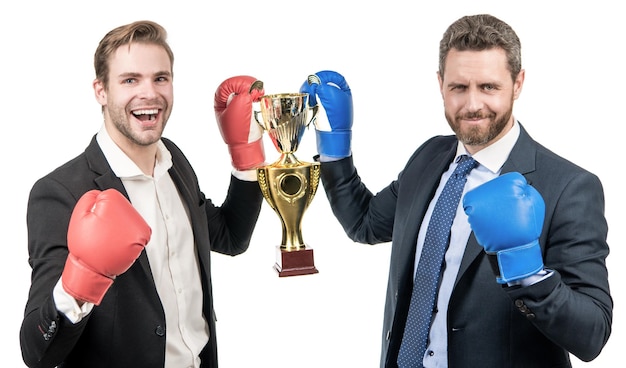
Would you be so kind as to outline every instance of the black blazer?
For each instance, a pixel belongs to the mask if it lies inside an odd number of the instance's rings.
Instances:
[[[144,250],[128,271],[118,277],[106,294],[101,304],[79,323],[74,325],[56,310],[52,295],[53,289],[62,273],[68,252],[66,238],[69,221],[73,208],[79,198],[89,190],[114,188],[128,197],[122,182],[112,171],[94,137],[85,152],[36,182],[30,193],[27,214],[29,263],[32,268],[32,281],[20,334],[23,359],[29,367],[113,367],[146,368],[163,367],[165,358],[165,315],[152,276],[147,256]],[[210,340],[201,355],[203,367],[217,367],[216,330],[211,281],[210,250],[234,256],[246,251],[261,208],[262,196],[258,183],[241,181],[232,177],[227,196],[221,207],[216,206],[200,191],[197,178],[190,164],[177,146],[167,139],[162,139],[172,156],[173,165],[169,172],[185,203],[191,220],[201,273],[203,296],[203,311],[210,328]]]
[[[604,215],[604,197],[602,185],[597,177],[551,152],[534,141],[522,127],[520,136],[501,172],[519,171],[543,196],[546,206],[545,222],[540,238],[545,266],[555,271],[550,278],[529,287],[504,287],[498,284],[484,252],[472,234],[466,246],[447,312],[448,355],[449,367],[503,368],[508,367],[571,367],[568,351],[584,361],[592,360],[601,352],[611,333],[613,303],[610,294],[605,260],[610,250],[606,242],[607,225]],[[381,367],[395,367],[410,300],[416,240],[420,224],[442,176],[454,157],[458,141],[455,136],[439,136],[430,139],[415,151],[398,178],[374,196],[361,181],[351,157],[321,165],[321,179],[334,214],[352,240],[371,244],[391,241],[391,253],[382,342]]]

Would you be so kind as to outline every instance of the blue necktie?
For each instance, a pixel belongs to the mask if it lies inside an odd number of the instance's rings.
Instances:
[[[429,223],[423,247],[415,277],[407,320],[397,362],[400,368],[417,367],[422,367],[424,354],[426,349],[443,260],[449,241],[451,227],[468,174],[477,164],[476,160],[464,154],[459,160],[457,167],[446,183],[436,204]]]

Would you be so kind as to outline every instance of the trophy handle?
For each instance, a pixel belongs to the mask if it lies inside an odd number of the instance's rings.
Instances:
[[[264,85],[262,81],[258,80],[254,81],[256,82],[253,82],[249,90],[249,93],[252,93],[253,90],[263,90]],[[261,112],[259,111],[253,110],[254,116],[255,121],[261,126],[263,132],[265,130],[264,125],[257,117],[257,114]]]
[[[311,123],[314,123],[317,117],[319,107],[317,104],[314,106],[309,107],[309,108],[311,111],[311,118],[307,124],[306,125],[307,129]]]
[[[255,89],[260,91],[263,90],[264,86],[263,82],[259,80],[257,80],[251,84],[249,91],[249,93],[252,93],[253,89],[254,91]]]
[[[261,117],[261,121],[258,117],[258,114],[261,114],[261,111],[259,111],[253,110],[254,116],[254,118],[257,124],[261,127],[263,131],[266,129]]]
[[[314,162],[316,163],[311,163],[311,167],[309,184],[311,189],[310,188],[310,193],[307,202],[307,208],[309,204],[310,205],[317,191],[320,180],[320,163],[318,162]]]
[[[315,106],[311,106],[310,108],[312,112],[312,116],[308,124],[307,123],[307,128],[312,123],[314,123],[317,117],[318,109],[319,108],[317,104]],[[321,80],[317,75],[313,74],[308,76],[307,81],[309,85],[314,84],[321,84]],[[310,101],[310,97],[309,95],[309,99]]]
[[[263,195],[267,202],[273,210],[277,210],[275,202],[270,193],[268,181],[266,174],[266,167],[257,168],[257,179],[261,190]]]

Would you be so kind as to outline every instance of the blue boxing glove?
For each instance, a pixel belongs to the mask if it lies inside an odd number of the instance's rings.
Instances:
[[[545,204],[542,197],[536,189],[529,185],[520,173],[512,172],[500,176],[466,193],[463,199],[463,209],[468,216],[468,220],[478,242],[489,256],[497,261],[497,282],[503,284],[522,279],[538,273],[544,268],[541,250],[538,239],[541,233],[545,214]]]
[[[325,114],[321,111],[315,121],[317,146],[318,152],[322,158],[339,159],[351,156],[351,144],[353,116],[353,107],[351,91],[344,77],[339,73],[332,71],[321,71],[313,75],[310,75],[300,88],[300,93],[309,93],[309,106],[316,106],[318,97]],[[324,118],[327,118],[328,124],[325,124]]]

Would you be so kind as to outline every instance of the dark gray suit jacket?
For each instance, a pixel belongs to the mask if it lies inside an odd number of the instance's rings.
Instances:
[[[568,351],[584,361],[592,360],[601,352],[611,333],[613,303],[610,294],[605,260],[609,252],[602,185],[596,176],[556,155],[534,141],[522,127],[520,136],[501,172],[519,171],[543,196],[546,206],[545,222],[540,238],[545,266],[555,271],[550,278],[529,287],[503,287],[497,283],[488,259],[472,233],[466,247],[447,312],[448,353],[449,367],[503,368],[508,367],[571,367]],[[351,157],[321,165],[321,178],[333,212],[351,239],[358,242],[372,244],[391,241],[392,246],[382,341],[381,367],[395,367],[410,300],[416,241],[420,225],[442,175],[455,156],[457,141],[456,136],[439,136],[430,139],[416,150],[397,179],[374,196],[361,181]]]
[[[113,188],[128,196],[121,181],[112,171],[94,137],[84,153],[37,181],[31,190],[27,214],[29,262],[32,268],[32,282],[20,334],[23,359],[29,367],[65,367],[148,368],[163,367],[165,358],[165,315],[152,276],[145,250],[129,270],[117,278],[99,306],[75,326],[56,310],[52,295],[52,291],[63,270],[68,251],[66,237],[70,217],[77,200],[86,192],[93,189],[103,190]],[[193,169],[181,151],[170,140],[162,139],[172,156],[173,165],[169,172],[183,199],[191,220],[201,273],[204,315],[210,327],[210,340],[201,355],[203,367],[217,367],[216,331],[211,282],[210,252],[214,251],[235,256],[246,251],[261,208],[262,196],[258,183],[241,181],[232,177],[227,196],[221,207],[216,206],[201,192]]]

